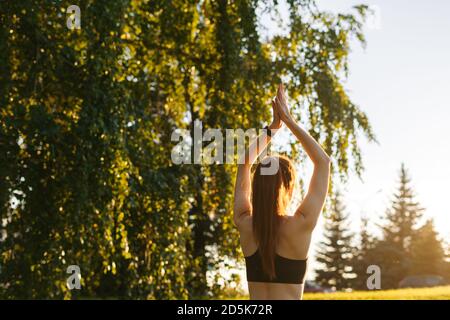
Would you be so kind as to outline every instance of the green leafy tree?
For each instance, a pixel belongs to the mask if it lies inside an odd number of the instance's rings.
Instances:
[[[338,290],[346,289],[350,287],[353,276],[354,278],[352,262],[352,245],[353,233],[349,231],[348,218],[348,214],[345,213],[345,208],[342,202],[341,196],[338,191],[332,201],[328,214],[326,218],[324,234],[324,240],[319,243],[319,249],[317,253],[317,261],[322,265],[320,269],[316,270],[316,281],[320,284],[332,287]]]
[[[172,134],[177,128],[193,131],[195,120],[201,120],[204,128],[261,128],[270,115],[270,101],[275,85],[282,79],[288,80],[294,113],[299,116],[335,160],[334,171],[344,178],[352,163],[359,174],[363,168],[357,137],[363,133],[371,142],[375,139],[367,117],[350,99],[342,84],[348,70],[348,56],[351,39],[356,37],[364,43],[362,28],[367,6],[357,6],[354,14],[336,15],[319,11],[312,0],[288,0],[289,20],[286,34],[265,40],[258,26],[257,8],[261,7],[270,13],[279,9],[276,1],[193,1],[83,0],[78,3],[81,10],[81,29],[69,30],[66,25],[68,1],[0,1],[0,191],[0,298],[21,298],[129,297],[144,299],[201,297],[216,293],[206,281],[208,271],[214,271],[219,262],[240,257],[237,233],[231,221],[232,190],[235,165],[174,165],[171,160]],[[66,285],[66,267],[71,264],[80,265],[83,289],[69,291]],[[299,158],[296,145],[292,145],[291,156]]]

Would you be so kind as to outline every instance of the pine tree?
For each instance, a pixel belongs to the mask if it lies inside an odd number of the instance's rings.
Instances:
[[[411,245],[412,265],[412,274],[432,274],[445,276],[444,272],[445,254],[442,244],[438,237],[438,235],[434,228],[433,220],[430,219],[417,231],[417,235],[413,238]]]
[[[377,240],[369,233],[368,228],[368,223],[369,219],[365,217],[361,219],[361,228],[359,234],[359,244],[353,251],[352,267],[356,277],[352,280],[352,288],[362,290],[367,289],[366,281],[367,279],[367,267],[373,263],[374,257],[373,252],[376,245]]]
[[[352,246],[351,242],[353,238],[353,234],[349,231],[348,218],[348,214],[345,214],[345,207],[342,202],[340,192],[336,192],[331,204],[331,209],[328,214],[324,233],[325,239],[320,242],[317,254],[317,260],[324,267],[316,271],[316,280],[319,284],[333,287],[338,290],[346,289],[350,287],[350,279],[352,276]]]
[[[398,189],[394,196],[391,207],[387,210],[384,225],[382,226],[383,238],[376,249],[378,258],[381,265],[383,284],[383,288],[395,288],[402,279],[410,273],[412,267],[411,262],[411,242],[416,232],[415,226],[422,215],[423,209],[415,199],[415,194],[411,186],[411,180],[404,164],[402,163],[400,173],[400,181]]]

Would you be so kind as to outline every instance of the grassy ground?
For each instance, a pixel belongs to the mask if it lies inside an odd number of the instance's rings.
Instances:
[[[347,293],[342,292],[330,293],[304,293],[304,300],[411,300],[450,300],[450,286],[441,286],[443,287],[425,288],[414,288],[408,289],[386,290],[358,291]]]

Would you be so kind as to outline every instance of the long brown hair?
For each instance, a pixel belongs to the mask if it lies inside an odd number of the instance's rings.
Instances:
[[[252,185],[252,199],[253,231],[259,250],[262,260],[263,271],[272,279],[275,277],[275,267],[274,263],[276,246],[278,239],[278,235],[280,218],[286,214],[285,210],[290,201],[295,183],[295,169],[291,161],[287,157],[276,155],[278,156],[271,156],[270,162],[266,159],[256,165],[253,176]],[[276,173],[272,175],[262,174],[262,168],[270,166],[273,160],[278,160],[278,169]]]

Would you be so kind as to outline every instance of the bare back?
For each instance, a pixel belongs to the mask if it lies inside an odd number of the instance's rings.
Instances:
[[[314,167],[307,193],[293,216],[284,216],[276,240],[276,254],[280,257],[299,261],[307,259],[312,234],[324,205],[328,189],[328,184],[330,176],[331,159],[316,140],[306,131],[298,125],[290,113],[288,104],[283,85],[279,84],[276,98],[272,101],[273,115],[273,121],[259,137],[253,141],[247,150],[242,162],[238,165],[235,186],[233,220],[240,233],[240,240],[243,252],[246,257],[252,256],[258,249],[253,233],[252,214],[254,208],[250,200],[254,191],[259,189],[252,190],[250,169],[257,159],[266,148],[271,140],[272,136],[284,123],[300,142],[308,156],[313,163]],[[248,287],[251,299],[301,299],[303,288],[301,283],[282,282],[282,283],[249,281]],[[255,203],[259,205],[265,200],[268,206],[279,199],[275,198],[267,200],[259,188],[260,199]],[[262,214],[268,215],[276,212],[267,212],[267,206],[258,211]],[[276,181],[271,181],[274,187],[280,188]],[[263,187],[265,182],[260,182],[259,187]],[[261,172],[256,177],[263,176]],[[273,207],[269,210],[275,211]]]
[[[303,226],[303,222],[301,216],[285,216],[280,224],[279,237],[276,247],[276,253],[281,256],[286,258],[298,260],[303,260],[307,259],[312,235],[310,229]],[[248,288],[251,299],[265,299],[276,300],[301,299],[303,292],[303,284],[272,283],[258,282],[248,282]],[[240,242],[244,256],[248,257],[255,253],[258,248],[256,241],[253,235],[252,226],[252,216],[248,215],[242,222],[239,229],[240,235]]]

